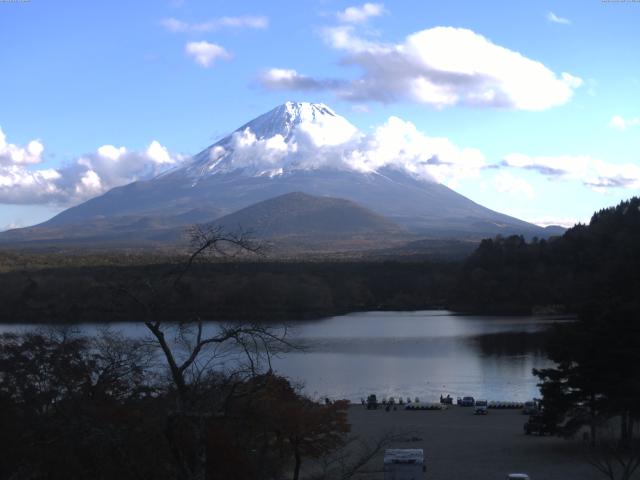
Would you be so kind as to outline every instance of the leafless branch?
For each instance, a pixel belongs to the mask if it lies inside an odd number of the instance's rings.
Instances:
[[[182,268],[178,273],[174,282],[174,286],[178,284],[190,269],[198,257],[210,253],[223,257],[235,257],[242,253],[260,255],[264,252],[264,244],[254,241],[251,237],[251,232],[240,229],[234,232],[226,232],[223,227],[217,225],[204,225],[196,224],[187,231],[191,241],[192,252]]]
[[[612,439],[605,439],[600,441],[597,445],[589,449],[587,456],[587,462],[606,477],[612,480],[630,480],[633,476],[640,466],[640,443],[637,439],[628,445],[622,445],[619,441]]]

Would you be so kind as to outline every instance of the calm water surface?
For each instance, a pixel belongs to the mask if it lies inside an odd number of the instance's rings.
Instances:
[[[422,401],[437,400],[440,394],[449,394],[453,397],[467,395],[495,400],[523,401],[539,395],[532,369],[551,366],[541,349],[543,332],[555,322],[568,320],[548,317],[519,317],[459,316],[447,311],[420,311],[416,312],[366,312],[296,323],[290,332],[291,337],[303,347],[302,351],[294,351],[281,354],[273,362],[274,370],[302,385],[305,392],[312,397],[346,398],[356,401],[374,392],[380,397],[419,397]],[[131,337],[146,336],[145,326],[134,322],[111,325]],[[95,333],[101,326],[85,323],[78,328],[85,334]],[[14,331],[35,328],[31,326],[2,325],[0,331]]]

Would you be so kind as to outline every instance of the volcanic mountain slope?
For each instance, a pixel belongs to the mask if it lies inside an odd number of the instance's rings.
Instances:
[[[516,233],[531,236],[547,236],[543,228],[485,208],[441,184],[419,178],[404,169],[387,165],[376,168],[361,168],[350,146],[362,136],[354,126],[323,104],[288,102],[246,124],[193,157],[180,167],[147,181],[139,181],[118,188],[64,211],[43,224],[2,234],[0,238],[24,239],[69,238],[96,238],[112,235],[117,229],[120,241],[149,235],[150,224],[162,230],[202,222],[208,222],[259,202],[293,192],[302,192],[309,195],[350,200],[409,229],[413,233],[433,238],[475,238]],[[245,225],[249,230],[255,226]]]
[[[367,248],[378,248],[382,245],[392,244],[407,238],[408,234],[406,230],[387,219],[349,200],[326,197],[317,197],[298,192],[293,192],[260,202],[223,217],[215,221],[213,225],[222,227],[225,231],[236,232],[250,226],[250,233],[253,237],[270,240],[279,247],[294,248],[312,247],[316,250],[325,246],[330,250],[346,250]]]

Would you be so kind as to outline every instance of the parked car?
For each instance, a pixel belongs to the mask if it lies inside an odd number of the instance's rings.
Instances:
[[[460,405],[464,407],[472,407],[475,405],[475,401],[474,397],[468,396],[464,396],[466,397],[462,397]]]
[[[375,394],[372,394],[367,397],[367,409],[377,409],[378,405],[377,398]]]
[[[474,414],[479,415],[486,415],[488,412],[488,404],[487,400],[476,400],[475,403]]]
[[[527,474],[521,473],[510,473],[506,478],[506,480],[530,480],[530,478]]]
[[[530,415],[537,414],[539,413],[539,409],[537,403],[534,401],[528,401],[524,403],[522,413],[526,415]]]
[[[547,423],[542,415],[537,414],[535,415],[531,415],[527,421],[524,425],[524,433],[527,435],[545,435],[554,433],[554,427]]]

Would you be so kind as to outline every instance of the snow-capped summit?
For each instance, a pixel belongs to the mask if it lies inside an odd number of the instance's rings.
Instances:
[[[308,160],[308,150],[345,144],[358,134],[358,129],[323,103],[295,102],[288,101],[242,126],[226,137],[217,142],[195,156],[192,162],[184,169],[187,175],[192,178],[239,170],[251,176],[277,175],[292,169],[302,168],[301,160]]]
[[[259,139],[267,139],[280,134],[285,141],[290,141],[298,129],[305,129],[311,127],[317,129],[323,144],[335,144],[342,143],[350,138],[357,130],[354,126],[343,117],[337,114],[329,107],[322,103],[296,102],[289,101],[260,116],[236,130],[236,132],[243,132],[248,128]]]

